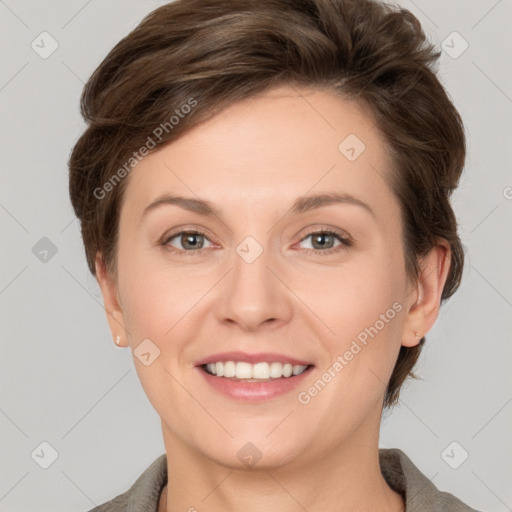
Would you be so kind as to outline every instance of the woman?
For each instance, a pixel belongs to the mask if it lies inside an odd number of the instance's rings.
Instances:
[[[437,489],[400,449],[378,449],[381,410],[396,403],[402,383],[411,373],[426,335],[436,321],[441,303],[457,291],[463,268],[463,252],[449,198],[460,178],[466,154],[462,121],[431,68],[438,57],[412,13],[371,1],[323,0],[206,1],[180,0],[156,9],[111,51],[84,87],[81,110],[89,126],[77,143],[70,158],[70,196],[81,225],[88,265],[100,284],[112,336],[119,346],[131,348],[141,384],[160,417],[166,453],[157,459],[127,491],[94,511],[291,510],[472,511],[458,499]]]

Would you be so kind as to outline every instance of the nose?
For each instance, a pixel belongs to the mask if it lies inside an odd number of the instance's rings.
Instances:
[[[274,329],[289,322],[292,314],[291,292],[280,278],[279,272],[272,263],[268,250],[264,250],[253,262],[242,253],[234,251],[233,258],[233,268],[223,280],[223,285],[216,303],[216,315],[219,322],[235,324],[245,331],[256,331],[267,326]]]

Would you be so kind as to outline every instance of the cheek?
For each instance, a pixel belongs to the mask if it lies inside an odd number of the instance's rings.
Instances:
[[[339,280],[335,282],[331,281],[326,295],[332,299],[326,302],[319,316],[333,330],[335,335],[323,328],[322,345],[325,356],[316,374],[301,389],[298,398],[308,418],[321,418],[322,427],[331,433],[334,439],[345,438],[355,431],[364,419],[379,409],[400,348],[400,334],[405,310],[397,283],[385,269],[385,265],[374,264],[363,273],[349,273],[338,276]]]
[[[175,353],[179,353],[181,339],[186,338],[183,333],[190,328],[191,319],[200,311],[201,299],[218,280],[218,275],[213,268],[209,270],[192,264],[178,266],[166,264],[164,257],[156,258],[154,254],[126,254],[122,264],[124,280],[122,284],[123,309],[126,325],[135,344],[139,339],[150,338],[163,350],[171,342]],[[120,252],[120,263],[123,256]]]
[[[371,258],[345,271],[333,272],[332,278],[323,288],[320,294],[317,290],[310,298],[322,320],[329,328],[323,338],[329,359],[324,364],[328,367],[341,356],[343,369],[337,373],[345,375],[337,381],[345,387],[347,378],[354,390],[372,387],[382,388],[390,375],[400,348],[403,317],[405,311],[402,280],[403,272],[399,265],[393,264],[392,257]]]
[[[315,303],[320,317],[326,318],[326,322],[338,336],[346,337],[356,335],[357,331],[374,324],[392,306],[394,302],[402,300],[402,294],[401,269],[383,258],[369,257],[359,261],[357,265],[352,265],[338,270],[332,269],[329,273],[329,279],[323,281],[323,285],[315,287],[308,297],[311,302]]]
[[[325,424],[340,436],[347,434],[381,402],[396,361],[400,347],[400,334],[405,309],[400,300],[400,295],[393,290],[391,281],[382,275],[380,281],[375,274],[375,279],[370,283],[361,284],[358,280],[352,286],[338,290],[336,302],[332,302],[322,318],[330,325],[335,334],[327,332],[323,337],[322,341],[326,356],[314,378],[301,390],[306,394],[298,397],[310,403],[312,414],[324,420]]]
[[[162,275],[158,276],[153,272],[145,272],[138,274],[133,271],[125,289],[124,313],[128,328],[133,336],[153,339],[157,345],[169,332],[185,313],[183,305],[188,302],[184,298],[184,288],[181,280],[173,279]]]
[[[200,418],[202,412],[191,407],[191,399],[178,383],[182,381],[180,374],[182,361],[187,359],[187,341],[195,331],[196,325],[191,319],[194,311],[192,307],[205,292],[192,277],[181,272],[165,270],[135,254],[130,255],[123,260],[120,251],[120,262],[122,261],[124,281],[119,284],[122,293],[124,317],[129,334],[130,345],[133,353],[134,365],[145,393],[155,409],[162,417],[169,412],[169,403],[173,403],[173,408],[187,412],[191,419],[195,414]],[[175,428],[181,428],[175,417],[169,419],[169,424],[176,423]],[[149,353],[149,364],[144,363],[143,352]],[[151,340],[151,344],[146,343],[147,339]],[[181,433],[186,437],[186,430]]]

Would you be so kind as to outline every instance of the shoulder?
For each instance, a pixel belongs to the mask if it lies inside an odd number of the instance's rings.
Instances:
[[[398,449],[379,449],[379,458],[382,473],[389,486],[403,495],[406,503],[406,512],[478,512],[461,501],[451,494],[441,491],[418,469],[404,452]]]
[[[95,507],[87,512],[143,512],[156,511],[161,491],[167,480],[167,462],[166,455],[162,454],[147,467],[128,490],[109,501]]]

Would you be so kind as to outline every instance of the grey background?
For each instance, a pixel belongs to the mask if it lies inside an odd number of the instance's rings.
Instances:
[[[68,198],[67,161],[70,150],[84,127],[78,109],[82,85],[112,47],[148,13],[165,2],[144,0],[0,1],[0,142],[0,221],[2,255],[0,281],[1,330],[0,501],[1,511],[85,511],[125,491],[154,459],[164,452],[160,421],[140,386],[129,350],[119,350],[111,340],[97,284],[87,271],[78,224]],[[459,51],[463,42],[450,34],[456,30],[470,45],[457,59],[443,51],[440,76],[466,123],[469,151],[465,174],[453,200],[467,254],[464,282],[455,296],[443,307],[416,369],[422,380],[408,382],[399,405],[382,422],[381,447],[400,447],[439,488],[450,492],[477,509],[498,512],[512,510],[512,432],[511,340],[512,276],[509,270],[512,250],[510,231],[512,216],[511,133],[512,95],[510,62],[512,1],[422,0],[399,2],[419,17],[430,39],[440,45],[446,39],[452,53]],[[60,44],[54,54],[43,60],[30,45],[45,30]],[[31,456],[44,440],[56,450],[59,458],[46,470]],[[58,252],[41,262],[40,238],[49,238]],[[448,465],[445,448],[454,441],[460,444],[449,454],[452,465],[460,461],[464,449],[470,455],[456,470]]]

